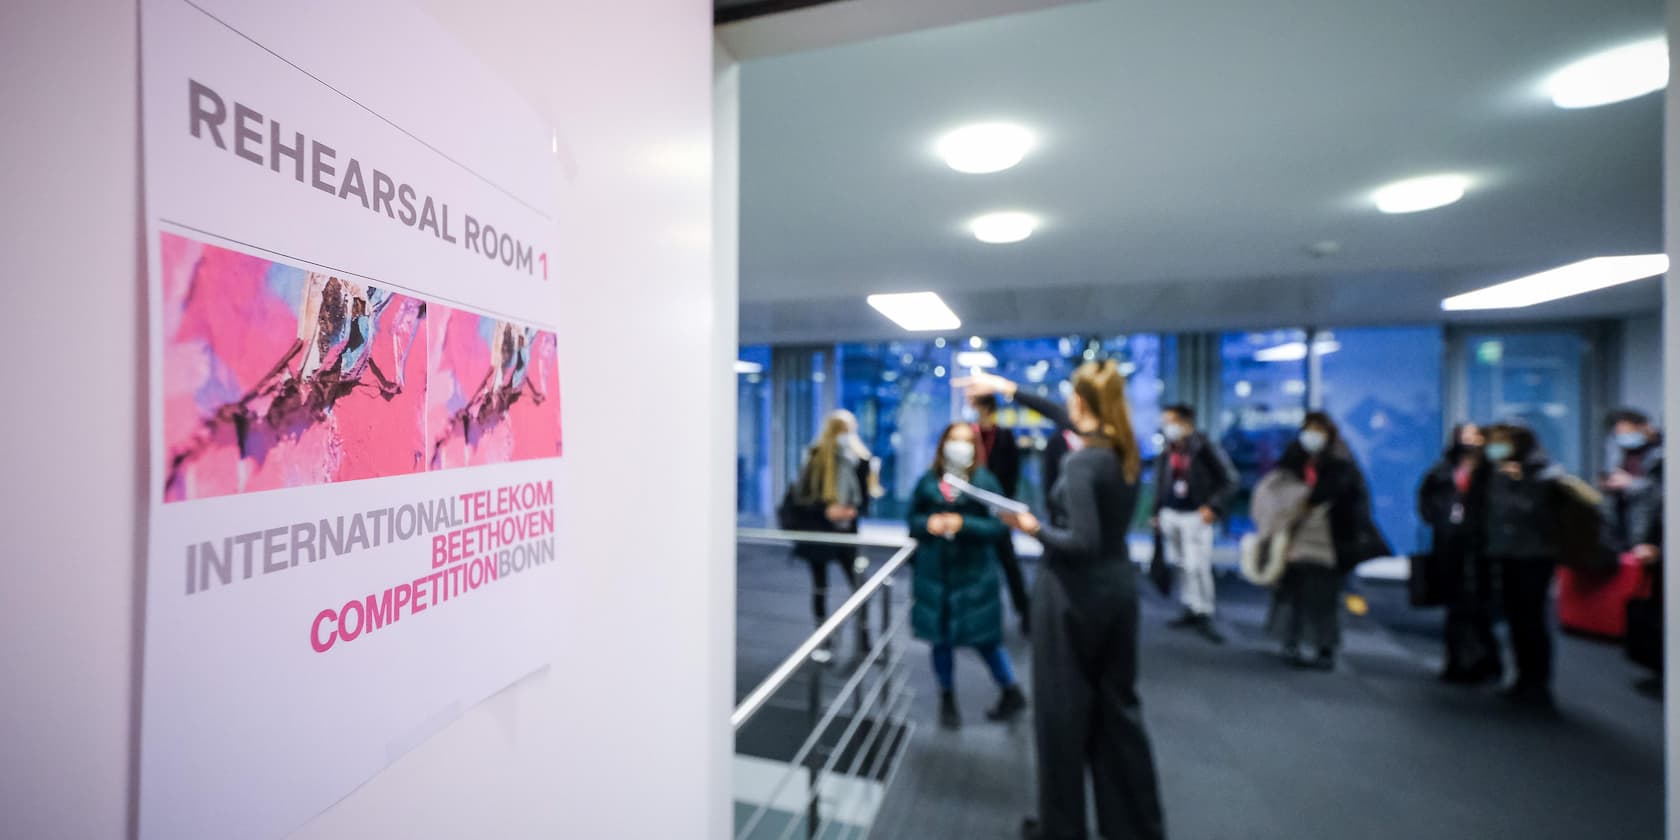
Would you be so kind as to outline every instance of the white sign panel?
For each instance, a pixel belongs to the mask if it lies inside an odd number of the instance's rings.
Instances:
[[[251,4],[222,0],[142,0],[142,97],[150,340],[150,506],[145,608],[139,836],[280,838],[333,804],[472,705],[540,666],[557,566],[554,501],[562,448],[555,319],[560,307],[553,272],[552,129],[421,13],[393,2]]]

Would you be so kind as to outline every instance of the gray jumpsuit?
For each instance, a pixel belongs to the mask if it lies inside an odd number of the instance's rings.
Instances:
[[[1110,448],[1090,447],[1068,455],[1048,499],[1049,517],[1038,537],[1046,551],[1033,593],[1033,679],[1040,818],[1043,838],[1087,838],[1085,778],[1089,767],[1101,835],[1112,840],[1157,840],[1165,835],[1153,758],[1137,692],[1138,610],[1135,568],[1129,558],[1127,536],[1138,499],[1138,484],[1126,481],[1120,455]],[[1060,405],[1023,393],[1017,400],[1065,427],[1068,419]]]

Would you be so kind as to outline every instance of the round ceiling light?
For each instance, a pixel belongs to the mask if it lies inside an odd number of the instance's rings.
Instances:
[[[1030,214],[1019,212],[998,212],[984,215],[972,220],[969,226],[972,233],[979,241],[990,244],[1005,244],[1019,242],[1031,236],[1038,224],[1038,219]]]
[[[1594,107],[1630,99],[1666,88],[1669,72],[1669,54],[1666,38],[1655,37],[1602,52],[1573,63],[1554,74],[1546,83],[1546,91],[1555,106],[1570,109]]]
[[[953,130],[939,139],[936,145],[936,151],[949,167],[959,172],[971,174],[984,174],[1002,171],[1013,167],[1023,159],[1033,144],[1032,133],[1019,126],[1002,123],[972,124]]]
[[[1466,176],[1448,174],[1419,177],[1388,184],[1371,195],[1380,212],[1391,214],[1411,213],[1438,208],[1454,203],[1462,198],[1470,180]]]

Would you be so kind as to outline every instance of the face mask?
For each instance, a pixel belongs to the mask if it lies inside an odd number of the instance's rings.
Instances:
[[[1505,461],[1511,458],[1514,453],[1514,448],[1512,444],[1505,442],[1494,442],[1486,445],[1485,452],[1488,458],[1494,461],[1499,462]]]
[[[1174,423],[1164,426],[1162,432],[1164,437],[1168,442],[1175,443],[1180,442],[1188,436],[1185,427],[1179,424]]]
[[[1299,442],[1308,453],[1315,454],[1321,453],[1328,444],[1328,435],[1322,431],[1310,429],[1301,432],[1299,436]]]
[[[974,464],[975,448],[973,442],[953,440],[946,443],[943,448],[943,455],[946,467],[964,472]]]
[[[1644,448],[1648,442],[1648,438],[1643,432],[1626,432],[1616,434],[1614,438],[1616,445],[1623,450],[1632,451]]]

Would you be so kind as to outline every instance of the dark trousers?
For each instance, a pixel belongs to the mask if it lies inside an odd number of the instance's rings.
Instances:
[[[1446,581],[1445,662],[1449,673],[1468,673],[1482,671],[1497,672],[1501,670],[1501,656],[1497,639],[1494,633],[1494,597],[1493,576],[1489,562],[1480,556],[1461,554],[1443,555],[1443,560],[1453,564],[1443,573],[1450,576]]]
[[[1010,603],[1017,615],[1025,618],[1030,616],[1031,602],[1020,560],[1015,551],[1012,534],[1006,533],[997,546],[998,558],[1004,574]]]
[[[855,591],[858,586],[858,576],[855,568],[856,550],[848,547],[811,546],[803,554],[811,570],[813,583],[812,606],[816,624],[820,625],[830,616],[827,604],[828,580],[828,567],[833,564],[839,568],[851,590]]]
[[[1290,563],[1274,592],[1267,622],[1269,632],[1290,649],[1303,644],[1321,653],[1334,651],[1340,645],[1340,600],[1344,576],[1332,567],[1308,563]]]
[[[1491,608],[1486,604],[1467,602],[1449,604],[1446,611],[1445,631],[1446,667],[1448,671],[1465,673],[1485,670],[1498,673],[1502,668],[1498,642],[1493,629],[1494,622]]]
[[[1152,752],[1135,686],[1137,674],[1138,614],[1135,575],[1130,563],[1109,560],[1096,570],[1069,570],[1041,565],[1032,601],[1034,718],[1040,819],[1044,838],[1080,840],[1087,837],[1085,783],[1089,768],[1100,831],[1108,840],[1158,840],[1165,835]]]
[[[1496,562],[1501,570],[1504,612],[1509,628],[1517,674],[1516,686],[1520,688],[1545,689],[1550,688],[1553,650],[1549,618],[1550,606],[1550,590],[1556,564],[1551,560],[1539,558],[1499,558]]]

